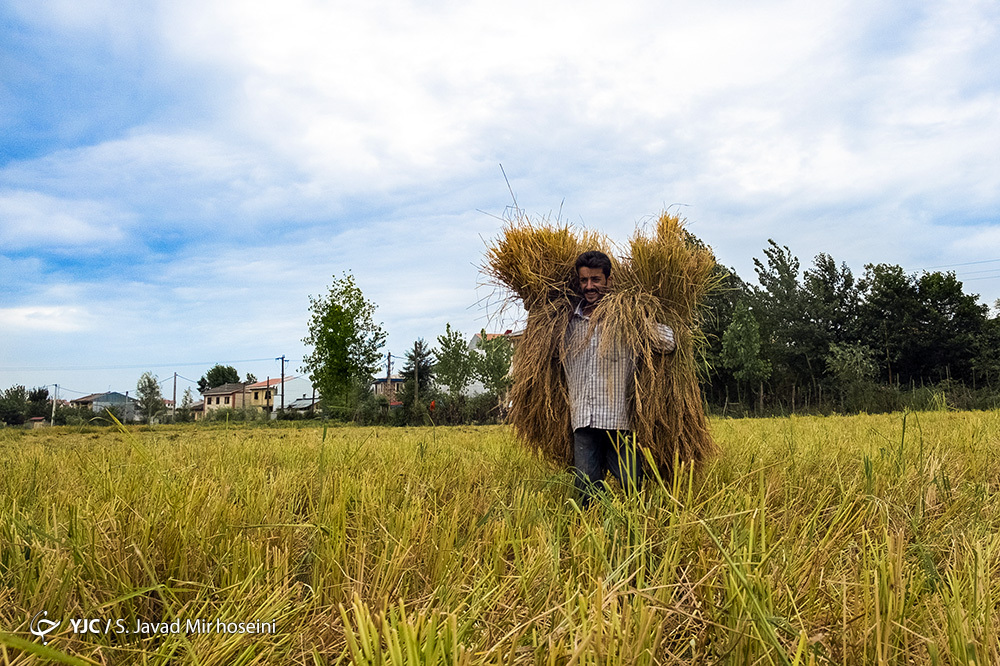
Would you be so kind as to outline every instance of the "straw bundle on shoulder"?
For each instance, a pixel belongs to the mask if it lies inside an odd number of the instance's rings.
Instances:
[[[612,257],[612,289],[598,303],[591,318],[593,327],[600,325],[599,354],[622,350],[632,355],[636,368],[631,404],[632,427],[640,444],[649,450],[663,473],[669,475],[675,455],[681,460],[700,463],[715,451],[697,382],[695,350],[700,336],[699,306],[710,288],[714,258],[711,251],[690,239],[677,216],[663,214],[649,237],[638,231],[628,244],[629,256],[616,258],[607,239],[591,232],[574,233],[570,228],[533,223],[522,216],[508,222],[502,235],[488,251],[485,272],[521,300],[529,314],[525,331],[516,346],[513,358],[510,419],[520,437],[559,463],[572,464],[572,434],[568,396],[563,368],[567,326],[580,297],[576,283],[575,260],[586,250],[600,250]],[[667,324],[675,331],[675,353],[663,353],[657,324]]]

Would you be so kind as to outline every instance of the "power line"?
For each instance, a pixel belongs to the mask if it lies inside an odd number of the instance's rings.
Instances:
[[[79,371],[147,369],[201,366],[211,366],[217,364],[232,364],[270,361],[274,359],[268,358],[221,361],[154,364],[126,365],[96,366],[8,366],[0,367],[0,371]],[[285,363],[301,361],[298,359],[287,359]]]
[[[931,270],[940,268],[944,268],[964,266],[981,264],[988,263],[993,263],[1000,262],[1000,258],[995,259],[976,261],[944,265],[935,266],[923,268],[917,270]]]

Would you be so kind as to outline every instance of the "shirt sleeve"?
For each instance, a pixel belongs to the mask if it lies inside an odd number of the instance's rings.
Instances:
[[[657,346],[659,350],[665,353],[672,353],[676,348],[675,336],[672,328],[665,324],[656,324],[658,335]]]

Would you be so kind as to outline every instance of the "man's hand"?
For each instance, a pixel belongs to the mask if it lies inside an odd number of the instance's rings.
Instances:
[[[676,347],[675,337],[673,329],[669,325],[656,323],[658,336],[654,343],[654,348],[661,353],[671,353],[675,351]]]

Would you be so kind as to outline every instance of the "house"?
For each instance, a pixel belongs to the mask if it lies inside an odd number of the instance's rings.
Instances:
[[[283,385],[280,379],[270,379],[273,395],[273,407],[277,410],[291,408],[292,403],[299,399],[316,397],[317,392],[308,377],[300,376],[285,376]]]
[[[288,405],[288,410],[303,413],[314,413],[319,405],[320,401],[319,397],[302,397],[296,399]]]
[[[251,383],[246,386],[248,397],[248,406],[256,407],[269,414],[276,406],[280,406],[280,398],[281,378],[269,378],[264,381]]]
[[[400,375],[396,374],[389,377],[378,378],[372,381],[371,388],[374,394],[383,396],[387,398],[391,404],[399,401],[400,393],[402,391],[405,380]]]
[[[204,411],[206,415],[211,412],[220,409],[234,409],[246,406],[246,402],[247,394],[246,390],[247,384],[236,382],[238,383],[227,383],[214,388],[208,389],[203,392],[204,404]]]
[[[228,383],[205,391],[202,395],[204,399],[204,414],[219,409],[255,408],[266,413],[273,413],[284,408],[291,408],[291,404],[298,399],[315,397],[315,391],[311,383],[307,378],[295,376],[285,376],[284,381],[280,378],[269,378],[264,381],[249,383]]]
[[[27,420],[30,428],[33,429],[46,427],[48,425],[46,421],[45,417],[33,417]]]
[[[137,401],[128,395],[117,392],[107,392],[87,395],[70,401],[70,406],[81,408],[88,408],[99,414],[107,409],[112,409],[126,421],[131,421],[135,419]]]

